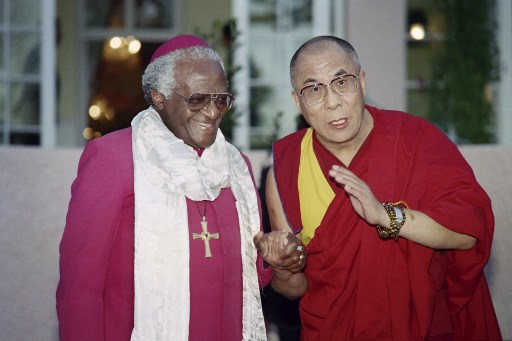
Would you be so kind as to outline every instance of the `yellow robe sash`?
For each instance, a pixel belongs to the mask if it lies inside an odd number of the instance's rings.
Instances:
[[[302,139],[301,146],[301,152],[298,179],[298,188],[300,204],[301,216],[303,227],[301,232],[303,244],[307,245],[313,237],[315,230],[321,222],[330,204],[334,198],[335,194],[325,177],[321,169],[313,149],[313,131],[310,127]]]

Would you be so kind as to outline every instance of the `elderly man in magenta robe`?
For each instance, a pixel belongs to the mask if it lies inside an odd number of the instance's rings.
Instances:
[[[271,281],[272,271],[264,266],[253,242],[261,227],[260,206],[249,160],[225,140],[219,128],[221,120],[235,99],[228,91],[228,84],[221,58],[205,42],[196,36],[185,35],[172,38],[157,49],[143,76],[143,90],[150,107],[136,116],[130,128],[111,133],[88,143],[79,162],[77,177],[73,184],[66,225],[60,246],[60,280],[57,290],[57,308],[61,340],[256,340],[266,338],[259,289]],[[283,266],[301,268],[305,262],[297,250],[299,242],[291,240],[289,253],[281,248],[278,254],[267,253],[268,261],[280,258]]]

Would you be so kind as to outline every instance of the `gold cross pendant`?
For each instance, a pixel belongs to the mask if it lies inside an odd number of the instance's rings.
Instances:
[[[219,234],[217,233],[211,233],[207,231],[207,222],[205,216],[203,216],[202,219],[201,223],[202,229],[202,233],[198,234],[199,233],[193,233],[193,239],[197,239],[199,238],[203,240],[205,245],[205,258],[209,258],[212,257],[209,241],[213,238],[214,239],[219,239]]]

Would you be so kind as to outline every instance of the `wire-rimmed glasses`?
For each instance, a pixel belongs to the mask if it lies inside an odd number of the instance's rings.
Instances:
[[[342,75],[335,78],[328,84],[319,83],[307,86],[300,90],[299,97],[302,97],[307,105],[312,105],[320,103],[324,100],[327,90],[328,85],[333,91],[333,92],[341,96],[349,95],[353,93],[357,90],[358,86],[358,77],[354,75],[349,74],[345,75]]]

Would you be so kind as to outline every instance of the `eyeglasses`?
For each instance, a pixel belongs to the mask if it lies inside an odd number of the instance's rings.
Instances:
[[[328,86],[337,94],[341,96],[349,95],[353,93],[357,90],[358,84],[358,77],[351,75],[343,75],[333,79],[328,85],[322,83],[319,83],[304,87],[299,93],[299,97],[303,97],[307,105],[312,105],[320,103],[324,100],[327,90]]]
[[[175,92],[179,96],[188,104],[188,108],[191,112],[195,112],[200,111],[208,107],[211,101],[213,100],[218,110],[223,113],[229,110],[234,102],[235,98],[234,96],[228,93],[194,93],[187,97]]]

